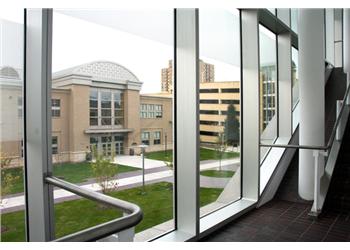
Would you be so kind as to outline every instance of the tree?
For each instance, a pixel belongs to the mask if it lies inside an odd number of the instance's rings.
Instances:
[[[225,154],[227,146],[224,134],[222,133],[220,133],[218,137],[218,141],[215,145],[215,149],[217,157],[219,160],[219,171],[221,171],[221,164],[224,153]]]
[[[5,169],[9,167],[13,158],[7,154],[0,152],[0,163],[1,177],[0,175],[1,183],[0,203],[1,205],[3,202],[3,196],[10,193],[13,187],[20,178],[20,176],[11,173],[6,171]]]
[[[114,156],[108,157],[102,156],[104,155],[97,152],[96,147],[95,145],[92,149],[95,160],[91,162],[91,166],[93,171],[94,176],[96,179],[96,181],[101,188],[102,193],[106,194],[108,192],[116,190],[118,186],[117,187],[117,182],[118,181],[114,180],[118,170],[117,165],[112,162],[114,158]]]
[[[228,145],[232,145],[232,146],[236,144],[237,146],[239,143],[239,121],[237,117],[237,112],[233,104],[230,104],[228,107],[227,112],[227,116],[225,122],[224,131],[226,142]]]

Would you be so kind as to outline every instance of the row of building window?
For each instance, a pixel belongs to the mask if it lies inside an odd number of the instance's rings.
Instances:
[[[140,115],[141,118],[162,118],[163,112],[163,110],[162,105],[156,104],[141,104]]]
[[[200,114],[211,115],[219,115],[219,114],[223,115],[227,115],[227,111],[221,111],[221,112],[217,110],[200,110]],[[240,112],[238,111],[236,111],[236,115],[240,115]]]
[[[240,91],[240,89],[238,88],[224,88],[226,89],[221,89],[221,93],[239,93]],[[219,93],[219,89],[200,89],[200,93]]]
[[[219,104],[219,100],[217,99],[201,99],[200,102],[202,104]],[[240,104],[240,101],[238,100],[221,100],[221,104]]]
[[[145,145],[150,145],[150,136],[151,132],[142,132],[141,135],[141,143]],[[161,133],[160,131],[156,131],[154,132],[153,133],[153,145],[160,145],[161,143]]]

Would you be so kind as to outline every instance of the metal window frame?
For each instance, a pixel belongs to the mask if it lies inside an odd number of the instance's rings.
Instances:
[[[48,175],[52,174],[51,133],[51,86],[52,24],[52,9],[26,9],[25,12],[25,175],[26,219],[26,231],[27,241],[49,241],[54,239],[54,218],[53,195],[53,187],[47,184],[44,179]]]

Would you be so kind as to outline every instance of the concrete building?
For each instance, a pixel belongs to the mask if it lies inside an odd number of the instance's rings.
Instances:
[[[168,67],[161,70],[161,88],[162,92],[166,92],[171,93],[173,92],[173,61],[169,59]],[[215,80],[215,68],[213,64],[210,64],[200,60],[200,66],[199,64],[200,72],[200,77],[199,81],[202,83],[210,82],[214,82]]]
[[[239,117],[240,107],[240,81],[233,81],[231,82],[216,82],[200,83],[200,141],[203,143],[217,143],[219,138],[220,133],[224,133],[224,126],[226,118],[227,109],[230,104],[233,104]]]
[[[116,63],[101,61],[97,61],[67,69],[53,74],[52,91],[52,146],[53,160],[61,162],[70,161],[75,162],[84,161],[94,145],[105,155],[115,155],[135,153],[140,153],[136,145],[145,144],[149,146],[146,151],[157,151],[172,148],[172,98],[168,96],[163,97],[140,94],[142,83],[130,70]],[[3,112],[1,116],[1,131],[21,131],[20,129],[12,130],[7,127],[20,126],[22,114],[21,89],[21,84],[15,84],[19,79],[15,69],[7,68],[1,68],[1,104],[5,107],[18,106],[18,114]],[[14,135],[1,133],[1,151],[6,153],[16,158],[21,156],[21,134]],[[7,81],[2,80],[7,76]],[[9,111],[14,109],[8,107]]]

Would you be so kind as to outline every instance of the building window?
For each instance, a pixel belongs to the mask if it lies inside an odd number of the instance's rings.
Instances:
[[[112,117],[112,101],[111,92],[106,92],[102,91],[101,94],[101,124],[102,126],[107,125],[111,125]]]
[[[163,105],[153,104],[141,104],[140,115],[141,118],[162,118],[163,111],[162,106]]]
[[[23,115],[23,107],[22,98],[21,96],[17,98],[18,112],[18,116],[20,119]]]
[[[200,124],[203,125],[207,125],[218,126],[219,124],[219,122],[217,121],[210,121],[200,120]]]
[[[215,132],[204,131],[200,131],[200,135],[213,136],[219,136],[219,133]]]
[[[98,124],[98,91],[94,89],[93,88],[90,92],[90,99],[89,103],[90,107],[90,126],[97,126]]]
[[[58,137],[56,136],[52,136],[52,154],[58,154]]]
[[[214,115],[218,115],[219,113],[219,111],[215,110],[200,110],[200,114]]]
[[[217,89],[200,89],[200,93],[217,93],[220,91]]]
[[[114,109],[114,125],[123,125],[124,121],[123,120],[124,115],[123,112],[123,96],[122,92],[118,91],[113,93]]]
[[[60,103],[60,99],[53,99],[51,100],[52,106],[52,117],[60,117],[60,110],[61,112]]]
[[[221,104],[240,104],[240,101],[238,100],[221,100]]]
[[[239,88],[230,88],[228,89],[221,89],[221,93],[239,93],[239,91],[240,93]]]
[[[153,143],[154,145],[158,145],[161,144],[161,132],[160,131],[156,131],[155,133],[154,131],[154,139]]]
[[[211,99],[206,100],[200,99],[200,103],[203,104],[218,104],[219,102],[219,100]]]
[[[142,132],[141,135],[141,140],[142,144],[146,145],[150,145],[150,132]]]

